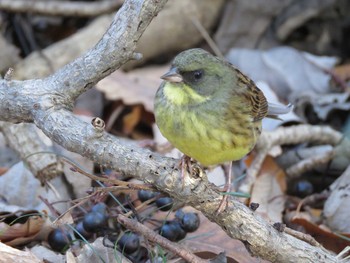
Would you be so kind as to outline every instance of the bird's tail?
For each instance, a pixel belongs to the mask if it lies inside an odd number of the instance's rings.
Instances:
[[[266,117],[268,118],[277,119],[281,119],[277,116],[280,115],[287,114],[293,110],[293,106],[290,102],[288,105],[277,104],[268,102],[268,112]]]

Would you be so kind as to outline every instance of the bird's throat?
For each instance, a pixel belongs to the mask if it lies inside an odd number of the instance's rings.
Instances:
[[[164,95],[169,102],[175,105],[180,106],[195,104],[199,104],[204,102],[210,99],[210,98],[199,94],[194,90],[187,85],[183,83],[176,83],[166,82],[163,91]]]

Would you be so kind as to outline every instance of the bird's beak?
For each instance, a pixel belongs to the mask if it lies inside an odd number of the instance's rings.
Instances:
[[[171,82],[176,83],[182,82],[183,80],[182,76],[179,73],[177,68],[176,67],[172,67],[169,71],[162,76],[161,75],[161,79]]]

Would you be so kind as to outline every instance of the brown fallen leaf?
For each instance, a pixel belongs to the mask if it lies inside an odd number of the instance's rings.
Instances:
[[[28,243],[36,238],[43,226],[45,222],[46,218],[42,216],[36,211],[28,211],[20,214],[15,216],[17,217],[10,222],[4,221],[0,223],[0,240],[6,244],[11,246],[15,246],[22,245]],[[16,221],[23,220],[24,215],[29,215],[25,222],[16,223]]]
[[[258,203],[259,207],[256,212],[271,220],[273,222],[282,222],[282,213],[284,209],[285,199],[284,195],[286,191],[286,175],[284,171],[279,167],[271,156],[267,156],[264,161],[261,168],[258,176],[252,187],[250,202],[253,203]],[[252,155],[245,161],[248,165],[251,161]]]
[[[113,101],[122,100],[127,105],[142,104],[148,112],[153,112],[153,103],[155,94],[162,81],[160,78],[170,68],[169,64],[164,66],[151,66],[133,70],[127,73],[120,70],[116,71],[102,80],[96,85],[97,89],[104,93],[106,98]]]
[[[246,249],[242,242],[231,238],[216,224],[210,221],[198,211],[191,207],[187,207],[183,209],[186,212],[195,212],[199,214],[200,220],[200,226],[198,230],[192,233],[187,235],[184,244],[192,249],[196,255],[206,258],[213,258],[221,252],[225,252],[228,262],[253,263],[261,262],[260,263],[268,262],[258,258],[253,258]]]
[[[350,233],[338,233],[332,232],[329,228],[324,225],[318,225],[309,220],[309,217],[304,215],[304,213],[298,213],[292,218],[291,222],[295,224],[301,225],[305,229],[307,233],[311,235],[321,244],[327,249],[334,251],[336,253],[340,253],[346,246],[350,246]]]

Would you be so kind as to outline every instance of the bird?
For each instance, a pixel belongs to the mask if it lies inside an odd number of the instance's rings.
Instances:
[[[266,117],[276,118],[278,114],[284,114],[290,111],[290,106],[270,104],[262,92],[251,79],[223,58],[215,56],[200,48],[184,50],[175,57],[168,72],[161,76],[162,82],[155,95],[154,108],[155,121],[161,133],[171,144],[182,152],[187,159],[192,158],[204,166],[218,165],[242,159],[253,149],[262,131],[262,119]]]

